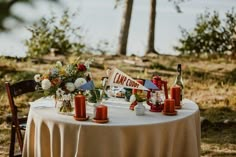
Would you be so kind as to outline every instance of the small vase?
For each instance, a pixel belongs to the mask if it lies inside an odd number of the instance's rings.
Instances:
[[[67,114],[71,113],[74,109],[73,100],[63,100],[60,99],[56,100],[56,108],[58,112],[58,113]]]
[[[134,108],[135,111],[137,116],[141,116],[145,114],[145,109],[146,111],[144,104],[143,106],[143,102],[138,102],[138,103]]]

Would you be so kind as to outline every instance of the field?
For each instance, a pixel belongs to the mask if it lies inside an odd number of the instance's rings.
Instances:
[[[130,57],[119,56],[101,55],[96,56],[94,55],[85,54],[81,56],[81,61],[93,57],[94,61],[91,66],[92,75],[96,85],[100,85],[101,78],[106,74],[105,69],[115,66],[133,77],[138,77],[147,79],[151,79],[153,74],[157,74],[161,76],[161,78],[168,81],[168,89],[173,84],[176,74],[176,67],[178,63],[182,63],[184,86],[184,97],[195,101],[199,106],[202,120],[201,129],[201,156],[221,156],[231,157],[236,156],[236,74],[236,60],[231,60],[227,58],[214,58],[212,59],[206,58],[167,56],[161,55],[162,56],[151,55],[143,57],[130,56]],[[32,79],[35,74],[39,72],[43,73],[54,63],[48,60],[46,63],[37,62],[34,60],[25,60],[1,58],[0,61],[0,141],[0,156],[8,156],[8,151],[10,128],[6,120],[10,113],[5,92],[4,82],[7,81],[13,82],[26,79]],[[20,109],[23,113],[27,112],[27,106],[22,101],[30,101],[36,98],[29,95],[18,99]],[[72,61],[73,57],[64,59],[64,62]]]

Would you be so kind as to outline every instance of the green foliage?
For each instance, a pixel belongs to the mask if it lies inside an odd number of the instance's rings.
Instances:
[[[59,24],[57,24],[57,19],[55,16],[48,19],[43,18],[41,19],[39,24],[34,24],[29,30],[32,34],[31,38],[27,40],[26,40],[25,44],[28,48],[27,52],[27,56],[31,57],[35,57],[44,55],[53,52],[57,54],[61,54],[64,55],[74,53],[79,54],[84,51],[83,50],[85,46],[85,45],[82,41],[82,37],[80,34],[80,28],[73,28],[71,27],[70,18],[68,11],[65,11],[61,18],[59,20]],[[74,41],[70,41],[73,37]]]
[[[97,103],[99,100],[101,96],[100,94],[100,90],[98,89],[94,89],[96,90],[89,90],[91,91],[87,94],[89,95],[86,95],[88,99],[89,102],[93,103]]]
[[[189,32],[185,29],[181,27],[182,36],[181,40],[180,38],[179,40],[180,44],[181,45],[174,47],[177,51],[181,52],[181,54],[186,55],[196,54],[198,56],[201,54],[214,54],[222,56],[222,55],[227,54],[235,54],[236,52],[236,14],[233,9],[225,14],[225,18],[222,20],[220,19],[219,14],[215,11],[212,13],[205,11],[205,13],[200,15],[197,19],[197,22],[195,27],[193,31]]]

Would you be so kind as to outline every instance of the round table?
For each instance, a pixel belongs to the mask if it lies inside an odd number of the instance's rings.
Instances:
[[[89,121],[78,121],[74,120],[73,116],[60,114],[53,107],[53,101],[49,101],[43,102],[48,105],[36,107],[38,102],[42,103],[43,99],[37,100],[35,104],[31,106],[28,118],[24,142],[23,156],[34,157],[88,157],[191,157],[200,157],[200,116],[198,106],[193,102],[187,99],[184,99],[182,109],[177,110],[177,115],[173,116],[166,116],[159,112],[150,112],[148,105],[144,116],[136,116],[134,111],[129,110],[129,103],[117,98],[112,98],[103,103],[108,106],[108,112],[109,122],[104,124],[96,123],[92,122],[92,114],[93,108],[89,105],[87,105],[87,112],[90,117]]]

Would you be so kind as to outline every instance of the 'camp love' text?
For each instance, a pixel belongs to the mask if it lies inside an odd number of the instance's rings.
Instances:
[[[130,79],[123,75],[119,73],[116,73],[114,78],[113,83],[114,83],[127,86],[137,88],[139,87],[139,84],[133,80]]]

